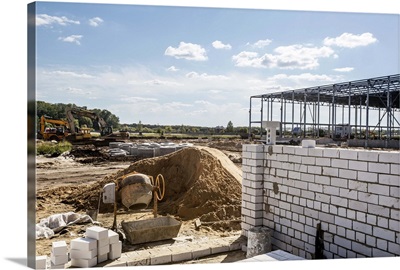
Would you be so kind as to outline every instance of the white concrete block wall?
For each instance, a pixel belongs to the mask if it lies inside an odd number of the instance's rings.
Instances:
[[[320,222],[324,237],[324,255],[328,258],[347,258],[400,256],[400,204],[399,200],[400,186],[400,151],[378,151],[359,149],[327,148],[303,148],[298,146],[268,145],[243,145],[242,234],[247,236],[247,231],[256,226],[266,226],[273,230],[272,246],[307,258],[313,258],[315,251],[316,227]]]

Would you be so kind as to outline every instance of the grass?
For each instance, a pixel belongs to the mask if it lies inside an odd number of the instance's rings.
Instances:
[[[72,149],[72,145],[71,143],[66,141],[62,142],[58,142],[58,143],[44,141],[42,142],[37,143],[36,148],[36,154],[38,155],[57,156],[58,156],[63,153]]]

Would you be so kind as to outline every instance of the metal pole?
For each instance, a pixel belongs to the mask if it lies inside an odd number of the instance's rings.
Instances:
[[[251,139],[251,121],[252,123],[251,118],[252,100],[252,97],[250,97],[249,112],[249,122],[248,135],[248,139]]]
[[[281,104],[280,111],[281,109],[280,114],[280,136],[278,137],[282,138],[283,128],[283,122],[282,124],[283,120],[283,93],[281,93]]]
[[[292,138],[294,135],[293,131],[294,127],[294,109],[295,111],[294,104],[294,91],[292,91]]]
[[[370,80],[368,80],[367,88],[367,92],[366,107],[366,140],[365,147],[368,147],[369,133],[369,98],[370,84]]]
[[[332,138],[336,137],[335,136],[335,113],[336,115],[335,101],[336,87],[337,86],[333,85],[333,89],[332,102],[332,132],[331,130]]]
[[[348,126],[349,128],[348,139],[352,138],[351,137],[352,130],[351,123],[351,83],[349,83],[349,89],[348,106]]]
[[[386,95],[387,100],[386,103],[386,108],[387,114],[386,112],[387,118],[387,132],[386,130],[387,136],[387,140],[389,140],[391,139],[392,131],[390,117],[391,117],[390,100],[390,80],[390,75],[388,78],[387,92]]]
[[[318,88],[318,96],[317,111],[317,137],[319,138],[320,122],[320,88]]]
[[[307,90],[305,90],[304,97],[304,121],[303,119],[304,123],[304,131],[303,138],[307,137],[306,136],[306,129],[307,131],[306,122],[306,117],[307,101]]]

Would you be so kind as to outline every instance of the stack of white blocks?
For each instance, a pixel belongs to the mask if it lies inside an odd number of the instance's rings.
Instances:
[[[51,269],[63,269],[65,268],[65,264],[68,263],[68,247],[65,241],[57,241],[52,243],[51,256]]]
[[[110,230],[97,226],[93,226],[86,229],[85,237],[78,238],[71,241],[71,266],[86,268],[92,267],[109,259],[113,260],[121,257],[122,247],[122,243],[119,239],[118,234]]]
[[[46,268],[47,262],[47,255],[44,255],[40,256],[36,256],[36,269],[46,269],[47,267]]]
[[[95,239],[81,237],[76,239],[71,240],[71,248],[70,252],[71,258],[71,266],[79,267],[84,268],[88,268],[97,265],[97,240]]]
[[[96,239],[97,241],[97,263],[105,262],[108,258],[108,254],[110,250],[110,248],[108,236],[108,229],[97,226],[93,226],[86,229],[86,237],[89,238]]]
[[[114,260],[121,257],[122,249],[122,243],[123,242],[119,241],[119,235],[115,232],[111,230],[108,230],[108,235],[110,247],[110,250],[108,254],[108,259],[110,260]]]

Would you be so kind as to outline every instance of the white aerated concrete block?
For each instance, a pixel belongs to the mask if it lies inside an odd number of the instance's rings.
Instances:
[[[108,260],[108,253],[102,255],[98,255],[97,262],[98,264]]]
[[[117,241],[119,242],[110,245],[110,252],[108,254],[108,258],[111,260],[117,259],[117,258],[121,257],[122,249],[122,243],[121,241]]]
[[[51,254],[51,262],[55,265],[59,265],[68,263],[68,255],[67,253],[63,255],[57,255],[57,256],[53,254]]]
[[[98,240],[97,247],[99,248],[110,244],[109,242],[109,238],[108,237],[103,239]]]
[[[100,256],[106,254],[110,251],[110,245],[105,245],[107,246],[99,247],[98,248],[98,256]]]
[[[86,260],[92,259],[97,256],[97,248],[89,251],[75,249],[71,249],[70,252],[71,259],[88,259]]]
[[[51,262],[50,269],[64,269],[65,267],[65,265],[64,264],[56,265]]]
[[[98,240],[108,238],[108,229],[101,227],[97,226],[93,226],[86,229],[86,235],[85,233],[86,238],[92,238]]]
[[[71,259],[71,266],[83,268],[89,268],[97,265],[97,256],[92,259],[88,260],[82,259]]]
[[[111,230],[108,230],[108,234],[109,244],[111,245],[119,242],[119,237],[118,233],[115,232]]]
[[[46,269],[47,256],[45,255],[41,256],[36,256],[36,269]]]
[[[80,237],[82,238],[78,238],[71,240],[70,246],[71,244],[71,249],[75,249],[79,250],[88,251],[95,249],[97,249],[97,240],[95,239],[90,238],[86,238]]]
[[[56,256],[61,255],[66,255],[64,254],[68,253],[68,249],[67,245],[65,241],[57,241],[52,243],[52,248],[51,252]]]

